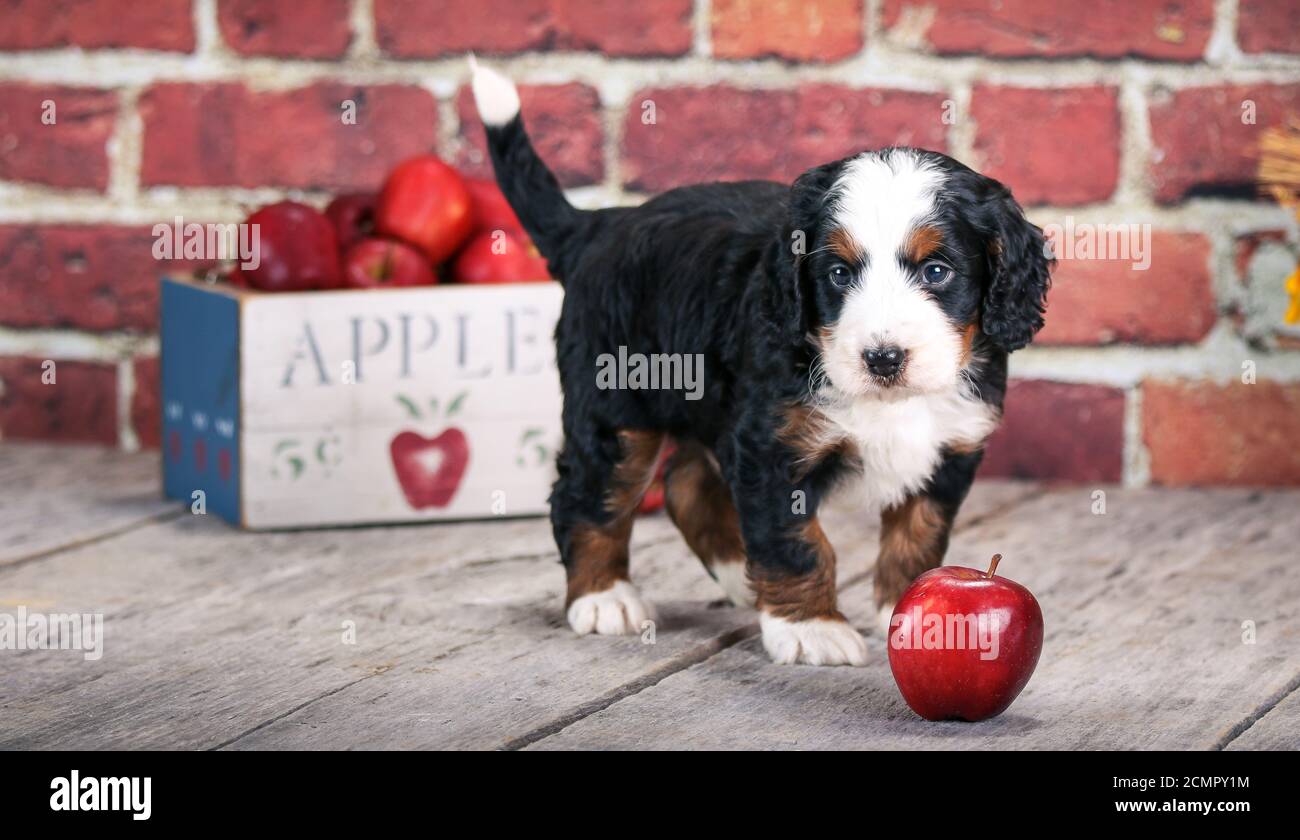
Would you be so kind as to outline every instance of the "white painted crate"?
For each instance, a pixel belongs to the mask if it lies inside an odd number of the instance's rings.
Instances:
[[[544,514],[560,438],[561,399],[552,336],[562,301],[562,288],[553,283],[268,294],[167,279],[163,288],[162,365],[164,474],[168,495],[188,501],[203,489],[210,510],[251,529]]]

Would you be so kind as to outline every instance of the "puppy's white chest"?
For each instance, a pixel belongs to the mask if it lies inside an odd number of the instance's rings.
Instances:
[[[861,480],[856,489],[865,504],[884,507],[895,505],[922,488],[938,467],[945,447],[973,447],[983,442],[996,426],[996,413],[971,393],[955,389],[950,393],[914,396],[898,400],[862,399],[838,404],[821,410],[837,430],[856,445],[863,467]]]

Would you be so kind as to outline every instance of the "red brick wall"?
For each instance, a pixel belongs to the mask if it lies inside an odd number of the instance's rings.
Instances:
[[[171,220],[238,221],[252,204],[289,194],[322,205],[332,191],[375,187],[392,162],[431,149],[468,170],[486,172],[462,54],[473,49],[522,82],[525,114],[541,149],[579,204],[627,203],[678,184],[713,178],[789,178],[810,165],[870,147],[898,143],[944,150],[1009,183],[1040,225],[1149,225],[1149,269],[1134,272],[1131,259],[1062,259],[1041,341],[1014,358],[1011,402],[989,457],[986,474],[1132,484],[1300,484],[1300,333],[1282,327],[1283,278],[1298,241],[1288,214],[1255,198],[1251,188],[1260,132],[1300,113],[1300,21],[1295,0],[1107,0],[1070,4],[1045,0],[567,0],[8,0],[0,33],[0,437],[88,441],[128,447],[157,446],[156,277],[163,268],[150,255],[152,223]],[[357,125],[341,124],[341,101],[358,102]],[[41,380],[46,360],[57,363],[57,392]],[[49,102],[58,110],[53,126],[40,119]]]

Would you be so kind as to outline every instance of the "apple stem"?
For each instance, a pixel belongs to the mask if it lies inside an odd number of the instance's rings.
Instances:
[[[986,573],[986,577],[990,578],[994,575],[998,565],[1003,556],[999,553],[993,555],[990,565]]]

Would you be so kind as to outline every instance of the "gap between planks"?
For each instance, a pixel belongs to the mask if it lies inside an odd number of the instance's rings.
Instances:
[[[1244,719],[1236,724],[1218,741],[1212,747],[1212,751],[1223,751],[1292,694],[1300,688],[1300,673],[1285,686],[1258,706],[1253,712]]]
[[[80,538],[65,544],[45,549],[6,561],[0,561],[0,571],[7,571],[55,557],[61,554],[114,539],[154,525],[162,524],[179,519],[187,514],[187,509],[183,507],[177,510],[160,512],[93,535]]]

